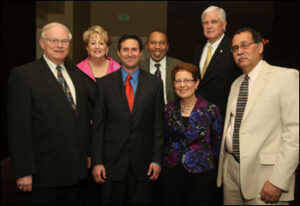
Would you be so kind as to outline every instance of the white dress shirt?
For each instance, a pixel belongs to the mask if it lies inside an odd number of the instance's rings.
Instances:
[[[157,69],[154,65],[158,63],[160,64],[160,67],[159,68],[161,72],[161,78],[163,82],[164,94],[164,99],[166,104],[167,102],[167,97],[166,92],[167,94],[166,87],[166,55],[161,61],[157,62],[153,60],[150,58],[149,57],[150,61],[150,73],[153,74],[155,73]]]
[[[207,42],[203,49],[199,64],[200,71],[200,75],[202,73],[202,69],[204,65],[205,61],[207,57],[208,49],[209,46],[212,45],[212,52],[211,56],[212,58],[214,54],[220,43],[224,37],[224,32],[223,34],[220,39],[219,39],[215,42],[212,44],[211,45],[209,41],[207,41]]]
[[[76,106],[76,93],[75,88],[71,79],[64,65],[62,64],[61,63],[61,68],[62,74],[71,92],[73,100]],[[43,56],[50,69],[54,75],[56,79],[58,79],[57,75],[57,71],[56,67],[59,65],[54,64],[51,60],[47,58],[45,54]]]
[[[227,152],[232,153],[232,142],[234,127],[235,115],[236,111],[236,107],[239,90],[239,88],[234,95],[233,103],[232,101],[231,107],[229,120],[227,133],[225,138],[226,142],[226,146]],[[249,79],[248,90],[248,98],[250,94],[253,87],[258,74],[261,70],[262,68],[262,64],[263,60],[260,60],[258,64],[255,67],[248,75]],[[243,74],[243,80],[246,74]]]

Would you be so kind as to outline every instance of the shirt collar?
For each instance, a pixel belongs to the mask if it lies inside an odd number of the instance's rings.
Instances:
[[[138,81],[139,73],[140,73],[140,69],[138,66],[138,69],[131,74],[132,78],[131,80],[135,83]],[[125,83],[126,80],[129,73],[127,72],[121,67],[121,71],[122,77],[123,82]]]
[[[56,67],[59,66],[55,64],[48,58],[47,57],[44,53],[43,56],[46,62],[52,71],[56,71]],[[59,65],[63,68],[65,68],[64,65],[64,64]]]
[[[263,60],[260,60],[256,66],[248,73],[248,76],[250,80],[255,80],[262,67],[262,64]]]
[[[154,67],[155,64],[159,63],[161,67],[165,67],[166,63],[166,56],[165,56],[158,62],[154,61],[150,56],[150,65]]]
[[[221,37],[222,38],[220,38],[215,42],[213,44],[209,44],[211,43],[207,40],[207,42],[206,46],[209,47],[207,46],[212,45],[213,49],[216,49],[217,48],[224,37],[224,35],[225,37],[224,32]]]

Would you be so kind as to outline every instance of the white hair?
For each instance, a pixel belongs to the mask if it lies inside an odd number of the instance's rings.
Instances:
[[[55,26],[59,26],[64,28],[67,32],[69,36],[69,40],[73,39],[72,38],[72,35],[68,28],[64,25],[60,23],[56,22],[52,22],[47,24],[42,28],[41,37],[41,39],[45,39],[46,37],[45,38],[45,33],[48,29],[53,27]]]
[[[201,21],[203,21],[203,18],[206,13],[214,11],[218,11],[219,17],[221,21],[221,22],[225,22],[226,20],[226,14],[224,10],[224,9],[221,8],[216,6],[209,6],[209,7],[205,9],[202,13],[201,17]]]

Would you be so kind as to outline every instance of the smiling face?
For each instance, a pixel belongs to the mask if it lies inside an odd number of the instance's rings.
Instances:
[[[151,57],[154,61],[158,62],[166,56],[169,46],[167,41],[167,37],[164,33],[158,32],[152,32],[149,37],[147,44],[147,49]]]
[[[122,66],[127,72],[131,73],[135,71],[138,67],[138,65],[142,52],[139,48],[139,44],[137,40],[129,38],[121,42],[120,46],[120,50],[117,51],[117,53],[120,59]]]
[[[202,20],[202,23],[204,35],[209,41],[211,44],[218,40],[223,34],[226,28],[226,21],[224,21],[222,22],[219,15],[219,11],[217,10],[215,11],[213,11],[205,13]]]
[[[70,43],[69,42],[69,35],[68,33],[63,27],[59,26],[54,26],[52,27],[51,27],[45,31],[45,39],[41,38],[40,41],[40,45],[44,52],[47,58],[51,60],[54,64],[59,65],[63,63],[69,52],[69,47]],[[58,42],[54,42],[53,40],[59,40]],[[62,40],[68,40],[66,41],[61,42],[63,41]]]
[[[184,70],[180,70],[175,74],[174,87],[175,91],[178,97],[179,97],[182,99],[190,99],[194,97],[195,97],[195,92],[197,88],[199,83],[199,78],[198,80],[194,80],[192,73],[188,71]]]
[[[244,73],[248,74],[258,63],[262,58],[263,48],[263,43],[261,42],[257,43],[253,43],[254,41],[250,32],[246,31],[235,35],[232,40],[232,46],[233,48],[238,46],[239,48],[234,51],[233,54],[234,60],[237,65],[242,69]],[[244,47],[246,48],[241,48],[241,45],[248,45]]]
[[[101,58],[105,57],[109,49],[107,44],[104,40],[99,34],[92,34],[90,38],[87,46],[87,50],[89,54],[92,58]]]

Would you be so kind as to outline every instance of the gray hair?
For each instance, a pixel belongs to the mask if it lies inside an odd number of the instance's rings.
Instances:
[[[46,38],[45,33],[48,29],[53,27],[55,26],[59,26],[64,28],[67,32],[69,36],[69,40],[73,39],[72,38],[72,35],[68,28],[64,25],[60,23],[56,22],[51,22],[53,23],[49,23],[45,25],[42,29],[41,35],[41,39],[45,39]]]
[[[203,21],[203,18],[206,13],[214,11],[218,11],[219,17],[221,21],[221,22],[225,22],[226,20],[226,14],[224,10],[224,9],[221,8],[216,6],[210,6],[204,10],[201,15],[201,21]]]

